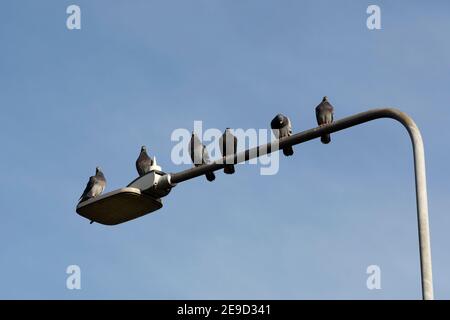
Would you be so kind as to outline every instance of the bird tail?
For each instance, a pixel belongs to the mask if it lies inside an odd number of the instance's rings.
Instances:
[[[207,172],[205,175],[208,181],[210,181],[210,182],[215,180],[215,174],[212,172]]]
[[[234,165],[230,164],[231,165],[225,165],[224,169],[224,173],[227,174],[231,174],[235,173],[235,170]]]
[[[292,146],[287,147],[283,148],[283,154],[286,156],[292,156],[294,153]]]
[[[321,137],[321,141],[323,144],[327,144],[330,143],[331,139],[330,134],[325,134],[327,135],[322,135]]]

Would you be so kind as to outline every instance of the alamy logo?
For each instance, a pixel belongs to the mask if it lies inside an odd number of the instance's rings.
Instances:
[[[194,121],[194,131],[183,128],[179,128],[174,130],[171,135],[171,141],[176,142],[171,152],[171,159],[173,163],[177,165],[184,164],[192,164],[192,160],[190,156],[190,142],[193,132],[199,139],[199,143],[205,145],[210,159],[217,159],[213,162],[219,163],[223,163],[223,159],[220,148],[219,141],[223,133],[221,130],[213,128],[203,130],[202,121]],[[233,146],[228,145],[233,141],[226,141],[225,151],[226,150],[233,150],[238,154],[237,158],[237,162],[241,162],[245,160],[244,153],[246,149],[270,143],[271,150],[278,150],[278,140],[275,139],[271,131],[267,129],[239,129],[229,129],[229,132],[237,138],[237,144],[236,151]],[[253,153],[254,158],[247,161],[250,164],[257,164],[261,165],[260,172],[261,175],[273,175],[277,173],[279,169],[279,152],[274,152],[257,157]],[[195,157],[194,162],[198,165],[202,164],[202,160]],[[227,157],[224,162],[229,164],[231,160]],[[229,155],[228,151],[225,153]]]
[[[80,290],[81,288],[81,270],[79,266],[77,265],[69,265],[66,270],[66,273],[70,275],[66,278],[66,285],[67,289],[71,290],[75,289]]]
[[[381,28],[381,10],[379,6],[377,5],[369,5],[366,11],[366,13],[371,15],[367,18],[366,24],[368,29],[371,30],[380,30]]]
[[[371,265],[367,267],[366,272],[369,276],[366,281],[366,285],[369,290],[380,289],[381,289],[381,270],[379,266],[377,265]]]
[[[66,25],[69,30],[72,30],[77,29],[77,30],[81,29],[81,10],[79,6],[75,5],[71,5],[67,7],[66,12],[66,13],[70,15],[68,16],[66,21]]]

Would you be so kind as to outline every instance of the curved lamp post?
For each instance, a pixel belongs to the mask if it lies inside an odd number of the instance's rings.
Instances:
[[[189,169],[176,173],[166,175],[165,183],[160,184],[166,187],[203,175],[209,171],[215,171],[223,168],[225,163],[232,163],[233,159],[235,163],[237,163],[249,160],[272,152],[287,146],[291,146],[305,142],[319,137],[324,134],[332,133],[374,120],[382,118],[390,118],[399,121],[407,130],[411,139],[413,148],[415,176],[419,242],[422,288],[422,297],[425,301],[434,299],[433,292],[432,267],[428,211],[425,162],[423,141],[419,129],[413,120],[406,114],[396,109],[390,108],[383,108],[381,109],[374,109],[341,119],[330,124],[304,131],[279,140],[279,146],[274,150],[273,145],[269,143],[245,151],[239,154],[231,155],[218,162],[214,162],[210,164]]]
[[[374,109],[341,119],[329,124],[304,131],[282,139],[222,158],[210,164],[196,167],[176,173],[167,174],[158,170],[151,171],[147,174],[134,180],[125,188],[113,191],[103,195],[78,204],[77,212],[90,220],[109,225],[119,224],[144,215],[162,208],[161,198],[169,194],[170,190],[178,183],[203,175],[208,172],[222,169],[226,163],[240,163],[276,151],[285,147],[299,144],[319,137],[328,133],[332,133],[374,120],[382,118],[391,118],[400,122],[407,130],[412,140],[414,160],[419,241],[422,290],[422,298],[426,300],[433,300],[432,264],[431,255],[426,180],[424,152],[423,142],[419,129],[411,118],[401,111],[390,108]]]

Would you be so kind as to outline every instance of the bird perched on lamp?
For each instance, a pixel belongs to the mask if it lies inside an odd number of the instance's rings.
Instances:
[[[333,121],[334,114],[334,110],[333,106],[329,103],[327,96],[323,97],[322,102],[317,106],[315,110],[316,112],[316,116],[318,125],[321,126],[332,123]],[[321,136],[321,143],[326,144],[330,143],[331,139],[330,134],[326,134]]]
[[[83,193],[79,199],[79,203],[101,195],[104,190],[106,186],[106,179],[100,167],[96,167],[96,173],[95,175],[90,177],[85,189]],[[89,222],[92,224],[93,222],[94,221]]]
[[[195,133],[193,132],[188,146],[191,159],[195,167],[208,164],[210,162],[209,160],[209,156],[206,147],[202,143]],[[215,180],[215,174],[211,171],[212,172],[207,172],[205,175],[208,181],[212,181]]]
[[[146,146],[142,146],[141,149],[140,154],[136,161],[136,168],[139,175],[140,176],[142,176],[151,171],[151,167],[153,166],[153,160],[148,156]]]
[[[78,203],[97,197],[102,194],[105,189],[106,185],[106,179],[100,167],[96,167],[98,168],[95,168],[95,176],[90,177],[85,189],[84,189],[83,193],[78,201]],[[91,225],[94,221],[91,220]]]
[[[275,117],[271,122],[271,128],[276,138],[279,139],[287,137],[292,135],[292,128],[290,119],[286,116],[282,114],[279,114],[275,116]],[[293,155],[294,152],[292,146],[288,146],[283,148],[283,153],[285,156],[289,156]]]
[[[224,133],[220,138],[219,141],[219,145],[222,156],[224,157],[235,154],[237,151],[237,138],[231,133],[231,129],[227,127]],[[224,173],[229,174],[233,174],[235,171],[234,165],[234,161],[231,163],[233,164],[225,163],[224,169]]]
[[[79,199],[79,203],[87,200],[98,196],[101,195],[104,190],[106,186],[106,180],[104,175],[100,167],[96,167],[96,173],[95,175],[90,177],[85,189],[83,193]]]

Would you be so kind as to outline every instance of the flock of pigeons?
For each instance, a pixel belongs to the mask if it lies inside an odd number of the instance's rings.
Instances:
[[[95,176],[91,176],[84,191],[79,200],[79,203],[95,197],[101,195],[106,186],[106,179],[100,167],[97,167]],[[191,139],[189,145],[189,151],[191,159],[195,167],[210,163],[209,156],[205,145],[203,145],[195,133],[192,133]],[[271,128],[276,138],[279,139],[292,135],[292,128],[290,119],[284,115],[278,114],[271,122]],[[321,103],[315,108],[318,126],[322,126],[333,122],[333,107],[325,96]],[[237,138],[231,133],[230,128],[227,128],[219,141],[219,146],[223,157],[233,155],[237,150]],[[142,146],[139,157],[136,161],[136,168],[139,176],[143,176],[150,171],[154,161],[149,157],[145,146]],[[233,164],[225,164],[224,169],[224,173],[229,174],[233,174],[235,169]],[[293,146],[283,147],[283,154],[287,156],[293,155]],[[209,182],[215,180],[214,172],[211,171],[204,174]],[[327,144],[331,141],[330,134],[321,136],[321,142]]]

